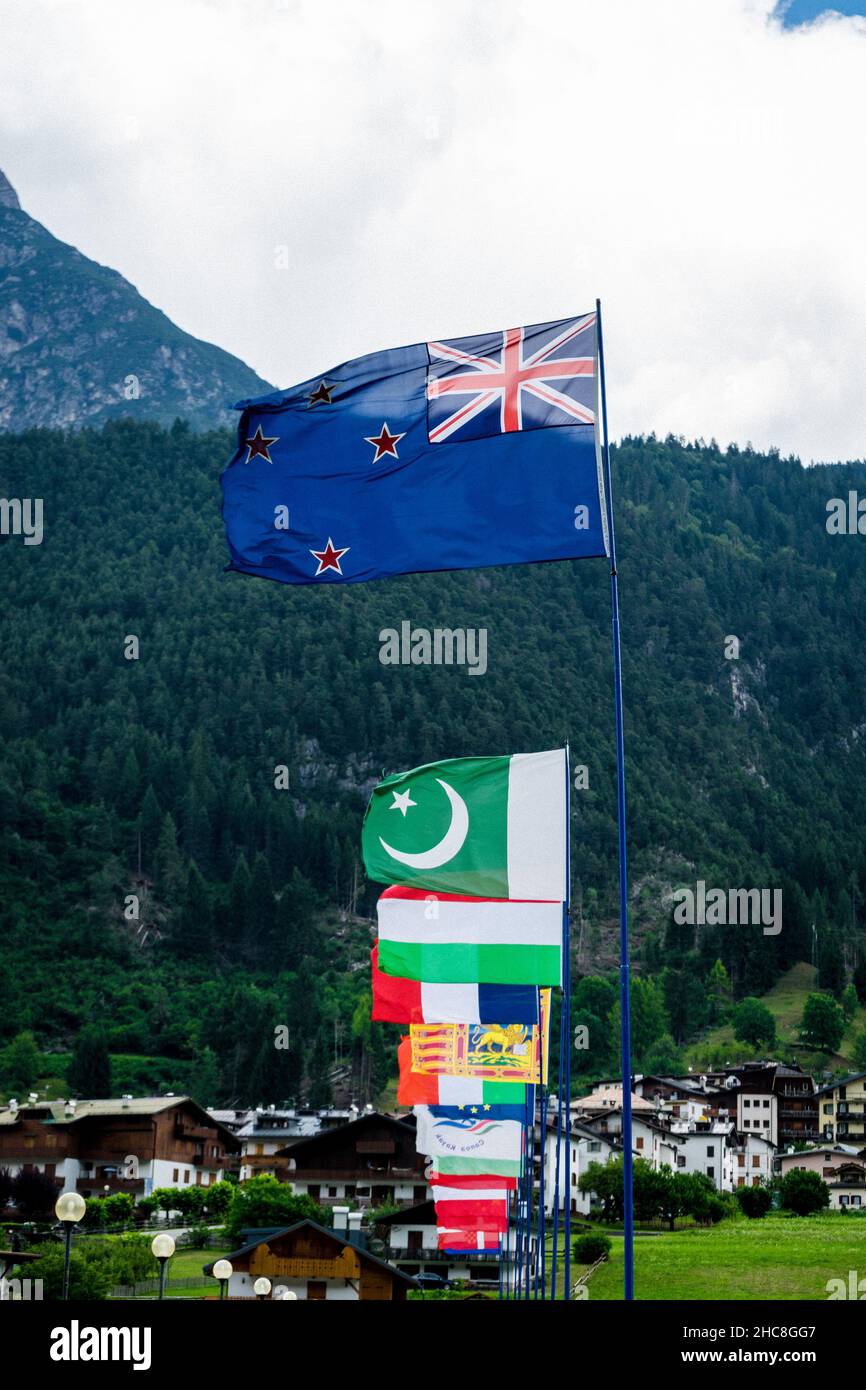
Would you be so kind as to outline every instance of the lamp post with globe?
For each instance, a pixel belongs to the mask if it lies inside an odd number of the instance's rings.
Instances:
[[[253,1290],[258,1300],[263,1302],[271,1294],[272,1286],[270,1279],[264,1276],[256,1279],[253,1286]]]
[[[63,1301],[67,1301],[69,1297],[71,1249],[73,1227],[84,1217],[86,1210],[85,1201],[78,1192],[71,1191],[61,1194],[55,1205],[55,1216],[64,1225],[65,1235],[65,1246],[62,1297]]]
[[[219,1259],[214,1264],[212,1268],[212,1274],[220,1282],[220,1301],[225,1299],[228,1282],[233,1274],[233,1267],[230,1261],[223,1259]]]
[[[168,1260],[175,1254],[175,1242],[172,1236],[168,1234],[157,1234],[150,1245],[152,1253],[159,1263],[159,1287],[158,1300],[164,1299]]]

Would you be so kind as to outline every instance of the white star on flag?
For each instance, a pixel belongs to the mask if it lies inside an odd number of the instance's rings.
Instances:
[[[409,807],[417,805],[415,801],[410,799],[410,788],[401,793],[395,791],[392,793],[394,797],[394,801],[389,810],[397,809],[400,810],[404,818],[407,813]]]

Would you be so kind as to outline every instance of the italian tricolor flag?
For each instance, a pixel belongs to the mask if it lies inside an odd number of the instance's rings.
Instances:
[[[397,1099],[399,1105],[409,1107],[417,1105],[467,1106],[478,1105],[525,1105],[526,1087],[523,1082],[497,1082],[465,1077],[460,1078],[417,1073],[412,1071],[412,1054],[410,1037],[404,1037],[398,1047],[399,1077]]]

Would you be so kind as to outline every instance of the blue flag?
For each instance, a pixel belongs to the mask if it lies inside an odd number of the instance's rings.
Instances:
[[[607,531],[597,423],[598,373],[595,312],[577,318],[383,351],[350,361],[298,386],[237,404],[242,412],[237,451],[222,476],[223,513],[231,557],[230,569],[290,583],[355,583],[390,575],[607,555]]]
[[[526,1119],[526,1104],[513,1105],[483,1104],[458,1106],[428,1106],[429,1114],[437,1119],[453,1121],[457,1125],[465,1128],[477,1119],[497,1121],[509,1120],[524,1123]]]

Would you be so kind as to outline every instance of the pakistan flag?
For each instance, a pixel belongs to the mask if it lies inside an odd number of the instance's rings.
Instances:
[[[390,776],[375,786],[364,818],[362,848],[367,876],[376,881],[439,892],[496,898],[566,900],[567,771],[565,749],[508,756],[449,759]]]

